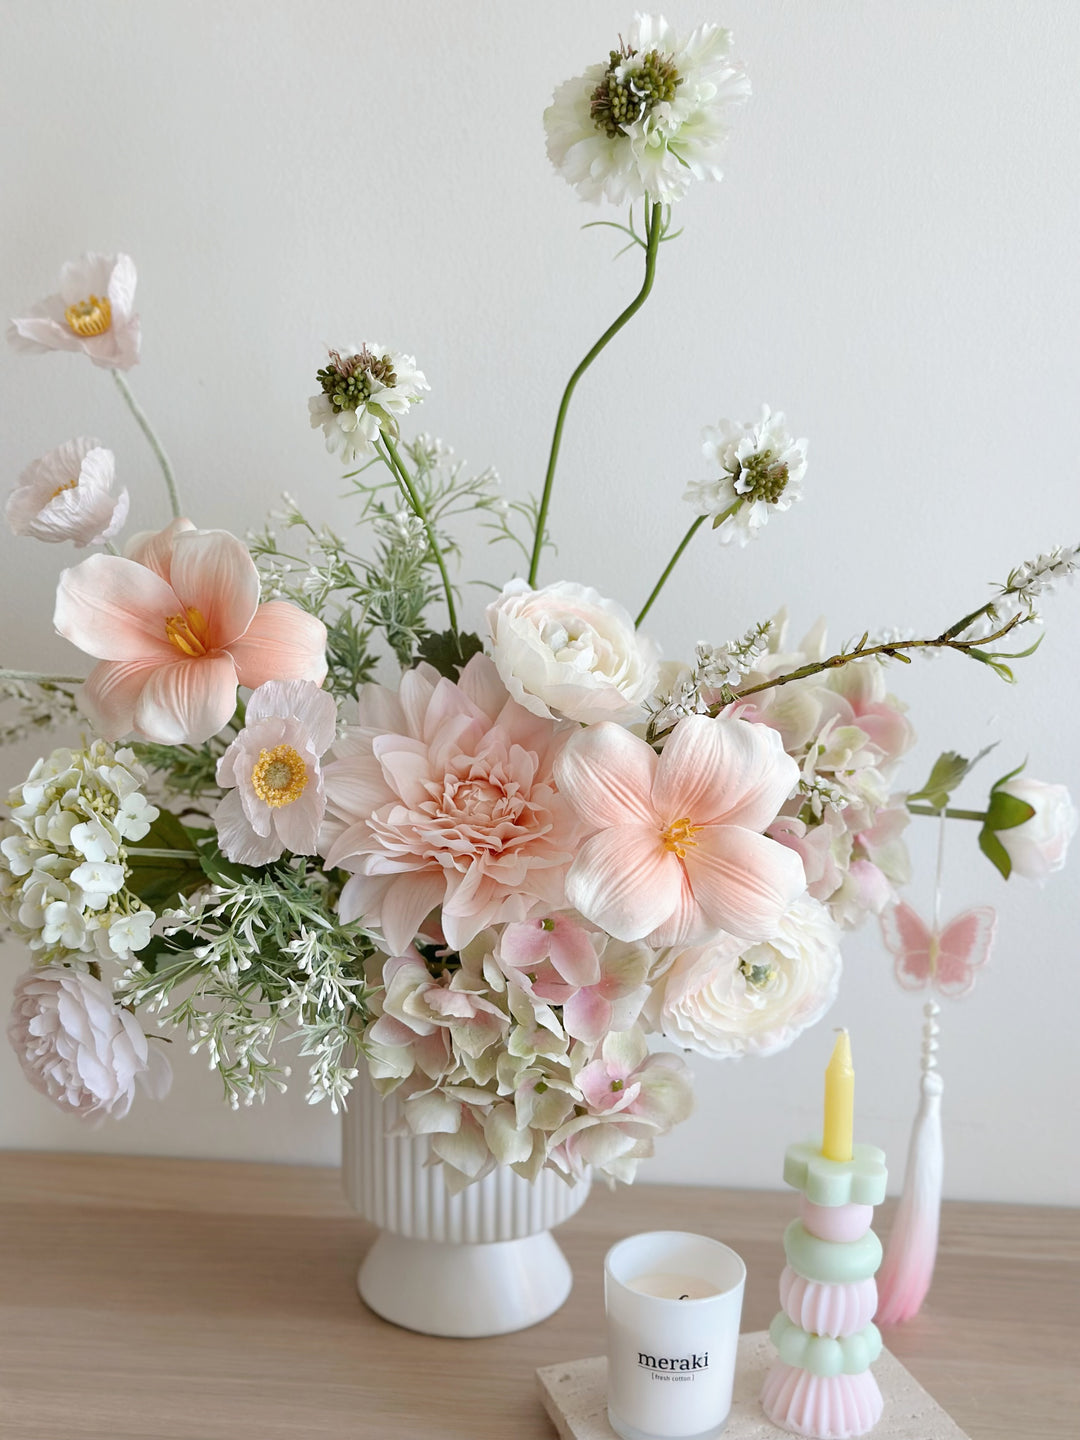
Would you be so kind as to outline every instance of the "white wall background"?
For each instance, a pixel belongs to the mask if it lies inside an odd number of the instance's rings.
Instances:
[[[801,627],[825,612],[838,639],[889,623],[935,631],[981,600],[1014,563],[1080,533],[1077,461],[1078,176],[1080,9],[1052,1],[728,0],[712,17],[732,27],[756,88],[735,135],[724,185],[698,187],[679,208],[686,235],[663,252],[653,300],[583,382],[568,427],[552,518],[561,553],[547,575],[587,580],[636,609],[687,523],[680,491],[699,470],[699,428],[770,400],[812,441],[806,500],[745,552],[720,552],[703,533],[651,618],[667,655],[734,634],[786,601]],[[1,308],[7,316],[52,288],[60,262],[89,248],[129,250],[139,265],[145,355],[131,382],[165,437],[195,521],[243,532],[288,487],[316,513],[333,511],[339,471],[307,424],[306,399],[326,345],[371,337],[416,354],[433,387],[419,421],[477,464],[495,463],[511,495],[539,487],[558,396],[571,367],[639,285],[639,257],[612,262],[614,232],[577,228],[595,217],[547,166],[540,117],[555,84],[605,55],[631,14],[629,2],[414,0],[409,6],[300,0],[7,0],[0,71]],[[998,952],[972,998],[944,1007],[942,1044],[950,1195],[1059,1202],[1080,1199],[1076,1112],[1080,856],[1044,889],[998,879],[965,831],[952,837],[947,905],[992,902],[1001,912]],[[951,658],[894,672],[921,735],[912,784],[941,748],[1003,743],[970,792],[1030,755],[1030,774],[1080,787],[1077,739],[1080,591],[1050,602],[1047,640],[1012,691],[978,667]],[[216,1078],[181,1052],[172,1098],[105,1129],[86,1131],[32,1094],[0,1046],[0,1145],[333,1162],[337,1125],[297,1094],[236,1116],[221,1106]],[[815,1125],[828,1026],[772,1062],[700,1066],[697,1116],[662,1143],[645,1179],[776,1185],[784,1143]],[[12,481],[27,461],[76,433],[98,434],[115,449],[137,528],[164,523],[163,495],[153,465],[106,375],[71,354],[24,358],[3,349],[0,473]],[[897,1183],[915,1098],[921,999],[898,991],[874,930],[848,941],[846,986],[832,1018],[855,1031],[861,1133],[891,1150]],[[49,627],[55,574],[71,554],[0,536],[0,654],[7,665],[68,669],[80,661]],[[914,822],[915,902],[929,905],[934,827]],[[706,17],[698,0],[671,0],[666,13],[681,27]],[[469,567],[500,579],[506,559],[474,546]],[[32,750],[0,756],[6,781],[21,779]],[[6,987],[25,961],[11,944],[2,957]]]

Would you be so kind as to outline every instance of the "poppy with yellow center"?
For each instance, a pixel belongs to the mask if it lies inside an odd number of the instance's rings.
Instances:
[[[283,744],[262,750],[251,774],[252,785],[258,797],[272,808],[287,806],[297,800],[306,788],[308,777],[305,761],[293,747]]]
[[[71,330],[82,338],[92,338],[103,334],[110,329],[112,323],[111,304],[107,297],[101,297],[91,294],[88,299],[76,302],[65,309],[65,318]]]

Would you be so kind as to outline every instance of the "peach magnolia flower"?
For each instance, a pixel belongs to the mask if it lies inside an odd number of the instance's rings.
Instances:
[[[105,738],[114,740],[132,731],[142,738],[165,744],[201,744],[222,728],[234,714],[238,684],[254,688],[271,679],[322,681],[326,673],[325,628],[322,622],[285,600],[259,604],[259,576],[244,543],[225,531],[199,531],[183,518],[159,533],[135,538],[126,557],[98,554],[61,573],[53,622],[59,634],[99,660],[81,690],[80,704]]]
[[[218,784],[229,791],[219,803],[214,818],[222,850],[231,861],[254,867],[278,859],[286,849],[295,854],[315,854],[326,803],[319,760],[335,736],[337,713],[333,697],[309,680],[269,681],[258,688],[248,701],[244,728],[219,760],[216,775]]]
[[[376,684],[365,686],[360,696],[360,725],[335,746],[335,760],[324,769],[327,800],[326,863],[354,872],[343,888],[338,910],[346,922],[362,916],[366,924],[382,930],[391,953],[402,954],[428,914],[439,905],[447,946],[458,951],[490,923],[524,920],[537,909],[564,908],[563,881],[578,838],[578,825],[556,788],[551,768],[571,726],[533,715],[509,698],[489,657],[475,655],[455,683],[424,663],[404,674],[398,694]]]
[[[646,742],[609,721],[575,733],[555,763],[558,787],[591,832],[567,874],[566,900],[586,918],[620,940],[644,940],[653,947],[702,943],[721,929],[751,941],[770,938],[785,911],[805,889],[804,869],[797,853],[762,834],[798,780],[798,768],[774,730],[737,719],[692,715],[680,721],[659,758]]]
[[[26,467],[7,501],[5,514],[13,533],[51,543],[72,540],[78,548],[111,539],[122,527],[128,515],[129,499],[126,488],[114,496],[111,491],[115,473],[114,454],[94,439],[80,438],[66,442]]]
[[[31,351],[64,350],[84,351],[97,366],[118,370],[128,369],[139,359],[140,323],[133,311],[136,276],[135,264],[127,254],[104,255],[88,252],[78,260],[66,263],[60,272],[59,291],[32,307],[28,317],[12,320],[7,337],[16,348]]]

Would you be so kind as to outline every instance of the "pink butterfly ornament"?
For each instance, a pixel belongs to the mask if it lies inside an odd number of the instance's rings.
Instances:
[[[956,916],[941,930],[932,929],[907,902],[899,901],[881,913],[881,927],[885,946],[894,957],[896,978],[901,987],[913,991],[929,986],[946,998],[961,998],[973,989],[979,970],[990,957],[996,928],[996,911],[990,906],[975,907]]]

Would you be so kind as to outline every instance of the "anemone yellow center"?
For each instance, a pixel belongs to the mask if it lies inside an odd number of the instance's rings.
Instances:
[[[91,294],[88,299],[79,301],[66,308],[65,318],[70,328],[82,338],[96,337],[106,332],[111,326],[111,305],[108,297],[98,297]]]
[[[674,821],[661,832],[661,841],[665,849],[673,853],[680,859],[685,858],[686,848],[695,846],[698,842],[693,838],[701,827],[693,825],[687,816]]]
[[[193,607],[187,607],[183,614],[177,614],[167,618],[165,624],[166,639],[182,654],[188,657],[197,657],[205,655],[209,649],[209,626],[207,620],[199,610]]]
[[[308,777],[304,760],[293,747],[284,744],[262,750],[251,774],[252,785],[259,798],[273,808],[279,808],[290,804],[300,797],[307,785]]]
[[[78,478],[76,477],[61,484],[56,487],[49,497],[50,501],[66,491],[76,488],[78,484]]]

